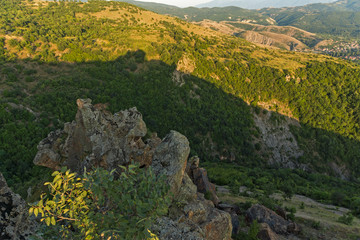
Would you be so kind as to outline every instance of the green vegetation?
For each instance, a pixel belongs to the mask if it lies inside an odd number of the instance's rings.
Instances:
[[[314,173],[307,173],[301,170],[297,170],[270,168],[266,169],[241,167],[239,166],[234,167],[234,164],[226,163],[222,163],[220,168],[218,163],[206,163],[204,165],[208,172],[210,180],[220,185],[228,185],[233,192],[238,194],[240,185],[248,187],[251,192],[254,192],[254,197],[258,198],[262,204],[273,210],[276,205],[266,197],[278,191],[284,192],[288,197],[295,193],[307,196],[320,202],[347,207],[353,209],[353,213],[360,217],[360,213],[358,210],[360,206],[360,199],[358,191],[359,184],[348,182],[332,177]]]
[[[241,8],[237,7],[226,7],[204,8],[197,8],[193,7],[181,8],[169,5],[145,2],[129,0],[124,0],[124,1],[135,5],[155,12],[161,14],[167,14],[178,17],[185,20],[198,22],[207,19],[215,21],[222,21],[227,20],[234,21],[251,20],[260,24],[269,25],[270,23],[265,19],[269,18],[255,11]]]
[[[283,26],[294,26],[299,27],[307,31],[315,33],[324,34],[328,34],[338,36],[356,38],[360,37],[358,29],[359,29],[360,12],[342,11],[311,11],[303,12],[290,9],[287,11],[282,11],[276,12],[270,11],[266,14],[271,14],[276,21],[278,25]]]
[[[350,213],[346,214],[342,215],[344,216],[339,217],[338,221],[347,225],[352,225],[354,218],[354,216]]]
[[[255,219],[251,224],[249,229],[248,232],[249,233],[242,232],[244,231],[239,231],[239,233],[237,235],[233,236],[232,235],[233,239],[238,240],[258,240],[257,234],[259,233],[260,228],[259,224]]]
[[[54,178],[52,182],[47,182],[44,184],[49,186],[50,195],[43,194],[39,202],[30,208],[29,213],[36,216],[41,215],[41,221],[52,227],[46,231],[46,239],[143,239],[147,239],[151,237],[149,229],[157,217],[166,214],[169,205],[168,188],[164,177],[158,177],[153,174],[150,168],[145,170],[141,169],[134,165],[129,165],[127,168],[123,167],[122,172],[118,173],[114,170],[110,172],[102,169],[97,169],[78,177],[76,173],[70,173],[70,170],[62,169],[61,172],[55,171],[52,175]]]
[[[39,7],[30,1],[8,0],[0,2],[0,96],[0,170],[9,181],[9,185],[25,196],[28,188],[48,173],[32,164],[37,143],[51,131],[74,119],[76,98],[91,98],[96,103],[108,103],[111,112],[135,106],[141,111],[149,129],[162,137],[172,129],[178,130],[189,138],[193,155],[199,155],[201,159],[208,162],[209,176],[219,184],[244,185],[266,191],[280,189],[288,195],[299,193],[324,201],[331,201],[332,192],[338,191],[347,197],[342,200],[337,198],[337,204],[359,211],[360,135],[359,127],[360,105],[359,89],[360,68],[353,64],[327,57],[263,49],[237,38],[214,33],[181,20],[159,15],[125,3],[94,1],[87,3],[63,2],[42,2]],[[318,173],[273,169],[265,170],[269,156],[261,151],[260,134],[252,119],[251,108],[246,102],[254,106],[261,102],[271,102],[275,100],[284,106],[273,106],[273,112],[285,106],[303,127],[293,127],[292,131],[305,154],[299,161]],[[331,162],[348,168],[350,183],[320,173],[335,175],[330,166]],[[233,160],[231,166],[218,159]],[[233,165],[242,165],[244,170],[239,169]],[[286,76],[294,76],[289,82]]]

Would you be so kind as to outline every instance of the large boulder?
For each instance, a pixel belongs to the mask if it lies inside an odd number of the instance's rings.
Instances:
[[[78,110],[76,116],[76,120],[70,123],[66,123],[63,130],[58,130],[50,133],[47,138],[41,141],[38,146],[38,151],[33,162],[37,165],[44,166],[57,170],[63,166],[66,166],[73,171],[82,172],[84,168],[101,167],[109,170],[115,168],[119,165],[127,165],[132,161],[140,163],[142,165],[150,165],[155,146],[161,141],[155,136],[150,139],[147,144],[140,139],[146,135],[147,129],[140,113],[134,108],[119,112],[114,115],[104,109],[103,105],[97,105],[93,106],[90,99],[77,99]]]
[[[34,228],[34,223],[29,220],[28,208],[25,202],[19,195],[14,193],[8,186],[2,174],[0,172],[0,240],[9,240],[28,239],[32,235]]]
[[[258,204],[254,204],[251,208],[247,210],[246,215],[247,220],[250,224],[251,223],[256,220],[259,223],[266,223],[275,233],[285,235],[292,234],[296,234],[300,232],[300,228],[296,223],[286,220],[282,217],[277,214],[273,211],[269,209],[264,206]]]

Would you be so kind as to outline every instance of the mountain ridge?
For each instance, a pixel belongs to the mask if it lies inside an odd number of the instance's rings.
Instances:
[[[250,4],[248,1],[240,0],[230,0],[226,1],[220,0],[214,0],[207,3],[200,4],[195,6],[200,8],[207,7],[220,7],[233,6],[250,9],[258,9],[272,7],[278,8],[283,7],[291,7],[300,6],[317,3],[327,3],[334,2],[337,0],[305,0],[307,1],[295,0],[287,1],[279,0],[275,1],[271,0],[263,1],[265,0],[258,0],[252,1]]]

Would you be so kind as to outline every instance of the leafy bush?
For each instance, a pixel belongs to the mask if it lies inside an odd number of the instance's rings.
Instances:
[[[250,228],[248,232],[249,233],[247,233],[240,231],[237,235],[233,236],[232,235],[233,239],[238,240],[258,240],[257,234],[259,233],[260,228],[258,223],[255,219],[251,225],[250,224]]]
[[[319,230],[321,228],[320,221],[309,220],[309,222],[312,228]]]
[[[290,207],[292,208],[285,207],[285,210],[290,213],[286,215],[287,219],[292,220],[290,221],[295,221],[295,217],[296,209],[295,207]]]
[[[344,224],[348,225],[352,225],[354,218],[354,216],[350,213],[346,213],[348,214],[345,214],[342,216],[338,218],[338,221]]]
[[[122,167],[122,171],[119,175],[115,170],[109,172],[103,169],[99,169],[86,173],[80,177],[76,173],[72,173],[64,168],[60,172],[56,171],[51,175],[55,177],[52,182],[45,183],[49,188],[50,195],[43,194],[40,201],[35,205],[30,208],[29,213],[37,216],[41,213],[41,221],[46,223],[47,226],[53,227],[53,233],[60,232],[61,238],[67,239],[141,239],[153,237],[149,229],[155,219],[159,216],[167,213],[168,205],[170,200],[167,196],[168,188],[165,184],[164,177],[155,176],[150,169],[140,169],[134,165],[130,165],[128,168]]]

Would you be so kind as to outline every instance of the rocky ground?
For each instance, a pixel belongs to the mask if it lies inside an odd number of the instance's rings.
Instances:
[[[296,208],[295,221],[301,229],[301,232],[297,235],[288,235],[283,239],[313,239],[336,240],[360,240],[360,219],[355,218],[351,226],[338,222],[338,218],[351,211],[348,209],[318,202],[305,196],[299,195],[295,195],[290,199],[284,199],[282,194],[277,193],[270,196],[273,198],[281,202],[283,208]],[[220,201],[225,201],[232,204],[236,204],[250,202],[253,204],[257,204],[257,199],[253,197],[243,196],[236,194],[232,194],[226,186],[216,186],[217,191]],[[270,238],[266,237],[260,239],[281,239],[285,236],[281,236]],[[246,227],[242,230],[248,230]]]

